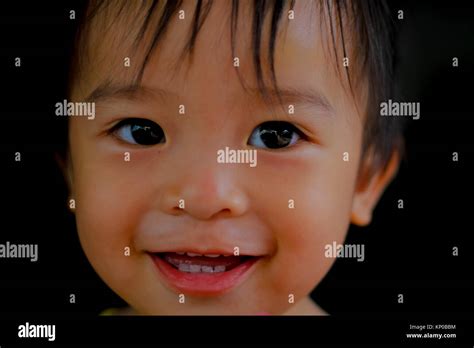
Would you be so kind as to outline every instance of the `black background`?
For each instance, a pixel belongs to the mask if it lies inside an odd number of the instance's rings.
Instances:
[[[474,311],[473,248],[472,239],[474,152],[473,130],[474,122],[473,96],[474,66],[474,4],[458,2],[391,2],[396,17],[398,8],[404,10],[398,47],[399,68],[397,74],[398,94],[403,100],[421,102],[421,119],[410,122],[406,133],[407,152],[398,176],[386,192],[375,212],[373,223],[367,228],[351,227],[346,242],[366,244],[366,262],[358,262],[354,259],[339,259],[326,277],[313,293],[314,298],[330,314],[355,318],[387,315],[403,318],[436,313],[471,318]],[[69,20],[69,9],[79,9],[83,2],[0,4],[0,178],[0,243],[39,243],[39,261],[0,259],[0,317],[14,317],[29,312],[83,315],[93,317],[103,309],[124,304],[95,274],[80,248],[74,225],[74,219],[67,209],[67,191],[60,172],[56,165],[54,151],[64,134],[54,115],[54,104],[64,99],[68,67],[76,21]],[[21,69],[14,66],[14,57],[22,57]],[[22,152],[22,162],[14,162],[15,151]],[[405,304],[397,304],[398,293],[404,293]],[[459,67],[452,67],[452,57],[459,57]],[[397,199],[404,199],[404,209],[397,209]],[[452,162],[453,151],[459,152],[459,162]],[[69,304],[70,293],[76,294],[76,304]],[[459,257],[452,256],[453,246],[459,247]]]

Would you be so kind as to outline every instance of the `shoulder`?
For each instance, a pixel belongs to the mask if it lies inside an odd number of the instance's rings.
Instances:
[[[102,311],[99,315],[102,316],[125,316],[134,315],[133,310],[129,307],[125,307],[123,308],[109,308]]]

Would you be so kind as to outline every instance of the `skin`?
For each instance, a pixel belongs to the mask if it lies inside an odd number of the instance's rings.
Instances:
[[[357,112],[365,109],[366,88],[360,87],[355,99],[350,96],[333,67],[335,61],[326,51],[328,37],[314,24],[314,15],[298,1],[295,10],[299,17],[291,22],[278,40],[276,50],[276,70],[279,86],[312,89],[322,94],[331,106],[314,105],[290,96],[284,100],[284,106],[295,104],[295,115],[289,115],[277,105],[267,105],[257,94],[245,93],[234,68],[227,29],[228,8],[223,1],[214,5],[199,35],[192,63],[188,59],[177,73],[169,68],[176,60],[187,32],[186,24],[172,25],[168,34],[155,52],[146,68],[142,83],[147,92],[96,99],[96,117],[93,121],[77,117],[70,120],[70,155],[67,167],[71,193],[76,200],[76,220],[81,243],[90,262],[105,282],[131,306],[126,313],[151,314],[255,314],[261,312],[276,314],[324,314],[308,296],[329,270],[335,259],[324,257],[324,246],[333,242],[343,243],[350,223],[368,225],[375,204],[398,168],[398,159],[395,154],[386,169],[377,171],[370,178],[359,176],[364,116]],[[241,254],[265,254],[243,284],[220,296],[197,296],[186,294],[186,305],[178,303],[178,292],[160,280],[155,267],[146,251],[158,246],[178,246],[184,243],[198,246],[221,247],[231,251],[234,246],[239,246]],[[254,149],[246,143],[255,127],[269,120],[285,120],[297,126],[307,136],[293,146],[280,150],[258,149],[258,165],[253,169],[247,164],[221,164],[216,162],[216,151],[227,146],[233,149]],[[73,100],[83,100],[106,79],[126,84],[130,72],[122,64],[127,52],[124,47],[106,48],[91,44],[90,57],[97,57],[96,64],[85,65],[83,75],[76,82],[72,94]],[[130,116],[151,119],[165,129],[166,143],[148,147],[129,144],[106,132],[117,122]],[[246,29],[240,29],[237,51],[241,63],[238,69],[248,86],[256,86]],[[178,115],[179,104],[186,105],[186,115]],[[93,30],[88,41],[100,40]],[[185,209],[178,208],[179,199],[185,199]],[[288,303],[288,294],[294,294],[295,304]],[[123,28],[117,25],[112,31],[117,36]],[[193,13],[189,2],[184,3],[186,12]],[[349,152],[350,161],[343,161],[343,152]],[[130,162],[124,161],[124,152],[130,152]],[[123,256],[127,245],[131,250],[131,256]],[[289,208],[289,199],[294,200],[294,209]]]

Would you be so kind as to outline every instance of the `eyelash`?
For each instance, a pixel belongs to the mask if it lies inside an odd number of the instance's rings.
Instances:
[[[248,139],[248,145],[272,151],[286,149],[294,146],[302,140],[307,142],[308,138],[298,127],[291,123],[286,121],[267,121],[260,124],[253,129]],[[146,146],[150,146],[157,145],[166,141],[165,133],[161,126],[150,120],[142,118],[128,118],[120,121],[107,131],[107,135],[112,135],[120,141],[129,145]],[[138,137],[141,137],[142,143],[139,142],[131,132],[136,131],[143,133]],[[127,134],[121,136],[117,134],[126,129],[125,127],[129,127],[130,136]],[[150,142],[150,137],[144,137],[144,132],[149,132],[148,136],[153,135]],[[273,141],[271,145],[266,142]],[[269,131],[264,129],[266,128],[272,129]],[[260,145],[254,145],[260,141]],[[287,136],[291,133],[291,137]],[[266,138],[263,141],[262,137]],[[126,139],[127,137],[132,139]]]
[[[304,132],[300,130],[297,126],[289,122],[283,121],[267,121],[255,127],[250,136],[248,141],[249,145],[254,145],[249,142],[254,140],[256,132],[260,130],[259,136],[266,135],[267,141],[271,137],[275,140],[280,141],[285,137],[281,137],[275,129],[275,128],[279,128],[279,131],[284,131],[288,134],[288,130],[292,136],[288,144],[280,147],[272,147],[265,144],[267,146],[263,148],[265,149],[274,151],[277,150],[284,150],[294,146],[302,140],[307,142],[308,138]],[[267,131],[261,131],[266,127],[273,128],[273,130],[269,132]],[[295,136],[298,138],[295,140]],[[261,142],[264,143],[265,141]]]
[[[166,137],[163,130],[160,125],[150,120],[142,118],[129,118],[122,120],[116,124],[111,128],[106,133],[113,136],[119,140],[126,143],[130,145],[145,146],[151,146],[156,145],[164,142],[162,141],[147,144],[143,144],[137,143],[135,139],[131,140],[135,142],[128,141],[124,139],[117,134],[126,127],[138,126],[144,128],[149,128],[151,132],[159,137],[164,138],[164,141],[166,141]],[[134,138],[133,134],[131,138]]]

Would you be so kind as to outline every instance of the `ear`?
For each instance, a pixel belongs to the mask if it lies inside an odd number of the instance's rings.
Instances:
[[[374,172],[367,170],[373,163],[369,160],[362,164],[355,194],[353,200],[351,219],[351,223],[361,226],[365,226],[371,223],[372,217],[372,212],[385,189],[395,176],[398,170],[400,161],[400,155],[398,151],[394,151],[386,167],[378,169]]]
[[[55,159],[67,185],[68,189],[69,195],[72,196],[73,187],[72,172],[71,164],[69,158],[69,153],[66,154],[66,158],[58,153],[55,153]]]

